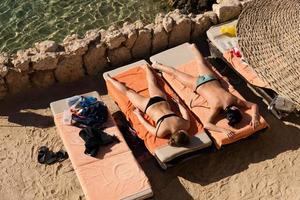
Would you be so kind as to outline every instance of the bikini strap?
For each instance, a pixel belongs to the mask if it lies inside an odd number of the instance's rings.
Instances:
[[[156,130],[155,134],[154,143],[156,140],[157,134],[161,124],[162,123],[164,119],[174,116],[180,117],[178,115],[174,113],[172,113],[164,115],[157,120],[156,125]]]

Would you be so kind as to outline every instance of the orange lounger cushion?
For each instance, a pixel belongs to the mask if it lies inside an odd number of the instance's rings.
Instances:
[[[219,148],[223,145],[231,143],[246,137],[258,131],[267,127],[268,126],[265,120],[261,116],[260,121],[260,126],[255,130],[250,126],[251,116],[251,109],[246,109],[242,110],[243,116],[243,120],[234,128],[230,127],[227,123],[228,121],[225,119],[218,119],[216,125],[218,126],[234,130],[236,134],[233,138],[229,138],[224,134],[217,132],[213,131],[209,131],[212,137],[214,138],[216,146]],[[189,106],[191,101],[196,96],[190,88],[184,87],[181,83],[174,79],[170,76],[166,74],[163,75],[173,88],[185,102]],[[199,118],[200,121],[205,121],[210,111],[206,101],[200,97],[194,100],[193,103],[195,105],[202,105],[202,106],[190,108]],[[185,73],[190,74],[197,74],[196,66],[197,66],[196,60],[191,60],[191,61],[177,68]],[[244,99],[228,82],[224,80],[220,74],[214,70],[222,85],[225,89],[240,99]]]
[[[256,86],[264,88],[270,88],[267,83],[266,83],[258,77],[255,71],[247,64],[242,61],[241,58],[237,57],[232,54],[230,50],[228,50],[224,52],[223,56],[227,61],[227,62],[231,64],[233,68],[247,80],[247,82],[248,82],[253,85]]]
[[[106,81],[107,87],[109,94],[114,100],[131,123],[133,127],[136,131],[138,135],[144,142],[148,150],[154,155],[156,150],[157,149],[168,145],[168,138],[156,138],[156,141],[154,135],[147,131],[143,125],[139,121],[133,112],[133,106],[127,97],[122,94],[108,81]],[[146,75],[143,66],[137,66],[129,69],[113,77],[117,79],[117,80],[126,84],[126,86],[132,89],[140,94],[144,96],[149,96],[147,87]],[[193,135],[203,132],[202,134],[206,134],[203,131],[203,127],[201,123],[197,122],[194,117],[190,114],[191,121],[191,125],[189,133]],[[158,76],[157,77],[158,83],[160,84],[163,91],[170,96],[174,96],[176,95],[170,87]],[[145,115],[145,118],[154,126],[154,122]],[[174,104],[170,104],[173,105],[173,111],[174,109]]]
[[[120,132],[110,114],[108,120],[104,125],[104,131],[109,134],[116,135],[120,141],[119,143],[114,143],[107,146],[101,146],[97,155],[95,158],[84,154],[85,147],[84,142],[80,137],[79,134],[80,129],[76,127],[68,125],[64,125],[62,120],[63,114],[62,112],[56,112],[55,107],[57,104],[55,102],[50,104],[53,112],[54,112],[54,119],[59,133],[62,139],[77,176],[87,199],[91,200],[104,199],[143,199],[152,196],[152,192],[151,187],[147,178],[143,171],[138,164]],[[95,92],[91,95],[98,97]]]

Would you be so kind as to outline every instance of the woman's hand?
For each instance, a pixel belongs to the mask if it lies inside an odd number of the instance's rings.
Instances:
[[[250,124],[253,128],[255,130],[260,124],[259,117],[260,116],[256,114],[253,116],[252,117]]]
[[[232,138],[235,134],[235,132],[231,130],[227,129],[223,129],[222,132],[224,134],[229,138]]]

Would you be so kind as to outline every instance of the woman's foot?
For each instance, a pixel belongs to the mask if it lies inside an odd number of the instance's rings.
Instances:
[[[159,71],[168,73],[169,74],[173,74],[174,72],[174,68],[167,66],[157,62],[156,60],[152,65],[152,68]]]
[[[120,91],[125,94],[128,89],[123,83],[121,83],[117,80],[111,77],[110,74],[107,74],[107,78],[114,86],[115,87]]]

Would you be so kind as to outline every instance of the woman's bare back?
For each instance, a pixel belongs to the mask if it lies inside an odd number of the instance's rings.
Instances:
[[[156,129],[158,138],[159,137],[163,137],[169,134],[171,134],[179,130],[186,130],[189,126],[189,122],[181,117],[177,116],[173,116],[166,118],[164,118],[160,125],[156,124]],[[152,119],[156,122],[163,116],[174,113],[167,102],[159,102],[149,107],[146,114]],[[157,126],[159,125],[159,129]]]
[[[236,103],[236,97],[231,94],[224,89],[221,85],[218,80],[214,80],[206,83],[202,85],[197,88],[196,92],[206,100],[210,108],[217,108],[224,109],[228,106],[237,104]]]

